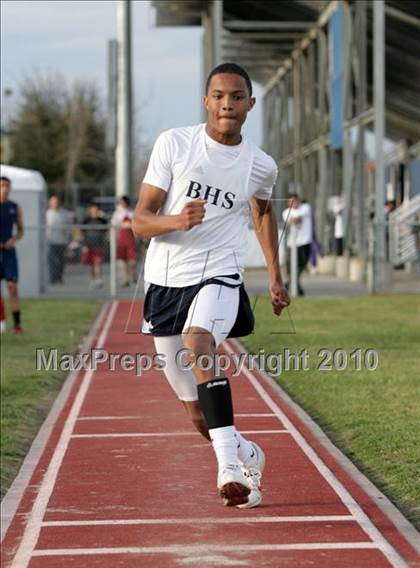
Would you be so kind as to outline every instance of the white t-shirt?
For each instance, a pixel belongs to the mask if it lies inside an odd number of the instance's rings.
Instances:
[[[249,200],[253,196],[269,200],[277,175],[277,168],[273,159],[255,145],[243,138],[239,145],[231,146],[218,143],[205,133],[205,124],[172,129],[162,133],[156,141],[143,182],[161,188],[169,193],[158,215],[178,215],[186,203],[197,198],[207,199],[204,222],[188,231],[175,231],[152,238],[147,252],[145,264],[145,280],[159,285],[181,287],[197,283],[210,277],[242,272],[244,267],[250,211]]]
[[[73,221],[72,212],[60,207],[59,209],[48,208],[46,212],[46,227],[47,225],[46,234],[47,240],[49,244],[65,245],[69,242],[71,234]]]
[[[342,214],[344,207],[344,206],[341,200],[334,205],[333,211],[335,216],[334,231],[334,237],[338,239],[339,238],[343,238],[344,234],[343,214]]]
[[[283,219],[286,223],[292,219],[297,217],[301,217],[301,222],[297,224],[296,243],[297,246],[303,246],[312,242],[312,215],[311,206],[307,203],[301,203],[298,208],[289,208],[283,211]],[[287,246],[291,247],[291,235],[289,230],[287,241]]]

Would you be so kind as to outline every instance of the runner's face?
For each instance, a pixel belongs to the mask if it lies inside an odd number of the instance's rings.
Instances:
[[[208,112],[208,116],[207,123],[209,128],[222,135],[232,136],[240,134],[242,125],[245,121],[248,113],[253,107],[255,103],[255,98],[250,95],[245,79],[239,75],[228,73],[223,73],[213,76],[210,82],[208,92],[204,99],[204,104]]]
[[[7,201],[10,191],[10,183],[4,180],[0,180],[0,201],[2,202]]]

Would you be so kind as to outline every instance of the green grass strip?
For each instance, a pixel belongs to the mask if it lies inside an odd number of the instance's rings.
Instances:
[[[257,354],[262,348],[266,356],[270,353],[286,355],[285,349],[298,354],[305,349],[308,354],[308,370],[297,370],[293,367],[276,377],[279,383],[316,421],[336,444],[406,515],[418,528],[420,520],[420,296],[386,296],[338,299],[295,299],[287,312],[278,318],[272,315],[269,297],[257,297],[255,309],[257,324],[254,334],[245,339],[245,343],[249,351]],[[350,356],[344,370],[321,370],[319,351],[342,349],[348,354],[360,348],[363,353],[369,348],[377,351],[379,362],[377,370],[355,369],[356,363]],[[272,363],[275,374],[279,367]]]
[[[12,322],[8,317],[8,332],[1,336],[1,435],[0,449],[1,465],[1,496],[3,497],[17,473],[34,437],[46,416],[64,380],[66,373],[52,370],[36,372],[36,348],[57,348],[60,353],[75,351],[83,338],[88,333],[101,304],[95,301],[37,300],[22,301],[22,323],[25,333],[21,335],[11,334]]]

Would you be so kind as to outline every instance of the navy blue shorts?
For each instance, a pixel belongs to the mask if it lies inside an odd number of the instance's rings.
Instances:
[[[224,281],[215,277],[190,286],[174,288],[154,284],[150,284],[147,290],[144,302],[144,320],[146,325],[143,326],[142,333],[146,335],[161,336],[171,336],[181,334],[185,324],[190,306],[194,298],[201,288],[209,284],[220,284],[226,286],[239,288],[239,305],[237,317],[233,327],[227,337],[243,337],[249,335],[253,332],[255,321],[250,302],[243,283],[233,285],[226,283],[225,279],[230,278],[234,280],[239,279],[239,275],[220,276]]]
[[[8,250],[0,249],[0,280],[4,279],[7,281],[18,282],[18,267],[16,251],[15,249]]]

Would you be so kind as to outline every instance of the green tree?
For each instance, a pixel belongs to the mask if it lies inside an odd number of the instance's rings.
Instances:
[[[59,193],[65,198],[76,184],[85,183],[101,183],[109,179],[112,165],[110,157],[105,146],[105,118],[97,88],[92,84],[80,81],[69,87],[62,78],[56,76],[42,77],[37,76],[24,80],[20,90],[20,101],[12,121],[12,165],[39,170],[44,175],[50,188]]]

